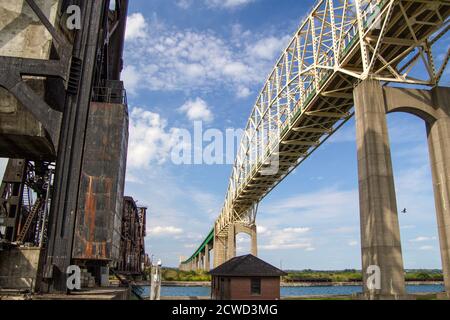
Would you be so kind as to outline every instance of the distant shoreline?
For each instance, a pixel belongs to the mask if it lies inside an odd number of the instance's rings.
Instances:
[[[361,286],[363,282],[282,282],[280,287],[312,287],[335,286]],[[196,281],[162,281],[162,286],[167,287],[211,287],[211,282]],[[439,285],[443,284],[443,281],[406,281],[406,285]]]

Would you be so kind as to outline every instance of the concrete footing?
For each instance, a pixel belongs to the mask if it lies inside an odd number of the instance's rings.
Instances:
[[[11,247],[0,252],[0,288],[4,289],[25,290],[29,290],[33,292],[39,289],[40,281],[41,281],[40,262],[43,254],[41,249],[37,248],[17,247]]]

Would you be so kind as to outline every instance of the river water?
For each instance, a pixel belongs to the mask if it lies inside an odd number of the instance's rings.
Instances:
[[[281,296],[284,297],[302,296],[323,295],[349,295],[362,292],[362,286],[312,286],[310,287],[281,287]],[[200,286],[196,287],[168,286],[163,286],[161,289],[161,296],[173,297],[174,296],[182,297],[193,296],[210,296],[210,287],[204,287]],[[444,292],[444,286],[442,285],[428,284],[422,285],[407,285],[406,288],[408,293],[429,293]],[[149,287],[145,287],[144,295],[148,295],[149,291]]]

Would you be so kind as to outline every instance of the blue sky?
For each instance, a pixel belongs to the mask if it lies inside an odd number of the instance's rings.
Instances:
[[[170,133],[181,128],[192,130],[192,119],[203,119],[206,127],[221,129],[244,127],[259,90],[276,60],[315,1],[229,0],[225,1],[205,0],[156,1],[132,0],[131,5],[125,59],[124,79],[128,90],[132,122],[127,187],[127,193],[149,206],[147,251],[161,258],[166,265],[176,266],[180,256],[189,256],[210,229],[221,208],[231,171],[231,165],[173,165],[170,160]],[[341,130],[273,191],[260,205],[257,220],[259,231],[259,252],[261,257],[284,268],[340,269],[345,268],[360,268],[359,225],[356,155],[354,121],[349,121]],[[407,268],[441,268],[434,204],[424,124],[421,120],[406,114],[393,114],[388,116],[399,208],[408,207],[408,214],[400,214],[400,220],[405,264]],[[241,234],[238,238],[238,252],[247,253],[250,247],[249,238]],[[148,113],[148,121],[142,121],[142,113]],[[137,116],[133,116],[134,108],[140,108]]]
[[[265,79],[283,49],[315,1],[291,0],[180,0],[176,1],[156,0],[131,0],[130,5],[123,78],[127,87],[130,112],[130,138],[127,175],[126,194],[134,197],[140,205],[148,206],[146,250],[163,260],[164,265],[177,266],[180,256],[189,256],[209,231],[222,206],[231,170],[231,165],[174,165],[169,159],[174,143],[171,135],[181,129],[193,130],[193,120],[203,120],[205,128],[243,128]],[[268,195],[260,205],[257,218],[259,253],[262,258],[275,265],[291,269],[333,269],[360,268],[360,249],[358,195],[354,121],[352,119],[334,136]],[[408,114],[390,114],[388,120],[392,149],[398,205],[399,209],[408,208],[408,214],[400,214],[401,237],[406,268],[441,268],[430,168],[424,122]],[[250,248],[249,237],[238,235],[238,253],[248,253]],[[448,70],[445,80],[448,86]]]

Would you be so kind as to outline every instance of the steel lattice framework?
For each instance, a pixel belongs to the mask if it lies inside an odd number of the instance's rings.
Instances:
[[[413,85],[436,86],[442,78],[450,56],[449,48],[440,66],[436,65],[431,47],[448,32],[449,26],[450,0],[320,0],[310,12],[275,65],[258,97],[249,119],[238,151],[221,213],[215,223],[216,234],[225,235],[231,223],[254,223],[258,204],[268,193],[348,120],[353,116],[353,89],[358,82],[368,78],[377,79],[386,84],[394,82]]]

